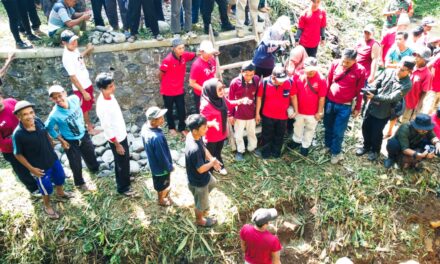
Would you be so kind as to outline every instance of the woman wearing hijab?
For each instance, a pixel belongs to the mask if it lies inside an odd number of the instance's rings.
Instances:
[[[200,105],[200,114],[207,118],[208,130],[205,137],[206,147],[213,157],[217,158],[222,163],[222,167],[219,173],[223,175],[228,174],[224,167],[221,154],[225,140],[228,134],[227,123],[229,110],[231,110],[236,106],[242,104],[247,104],[252,103],[252,100],[246,97],[238,100],[232,101],[227,100],[224,96],[225,92],[224,90],[225,86],[218,78],[213,78],[204,82]]]

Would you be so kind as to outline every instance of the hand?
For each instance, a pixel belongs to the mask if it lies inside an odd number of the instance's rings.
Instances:
[[[440,154],[440,142],[437,142],[435,145],[435,154]]]
[[[207,123],[208,127],[214,127],[218,132],[219,130],[219,124],[216,119],[212,119],[214,120],[210,121]]]
[[[42,170],[38,168],[33,167],[29,170],[31,174],[35,176],[40,177],[44,175],[44,170]]]
[[[92,43],[88,43],[86,47],[86,50],[89,52],[93,50],[94,49],[94,45]]]
[[[370,75],[367,80],[367,81],[369,84],[373,82],[374,80],[374,76],[372,75]]]
[[[257,126],[261,121],[261,117],[260,114],[257,113],[255,118]]]
[[[12,61],[13,60],[15,59],[15,52],[10,52],[8,55],[8,60]]]
[[[117,144],[116,147],[116,151],[120,156],[121,154],[121,156],[125,154],[125,150],[121,144]]]
[[[294,112],[288,116],[289,119],[293,119],[298,115],[296,114],[298,113]]]
[[[359,116],[360,112],[359,110],[354,110],[352,115],[355,119],[356,118]]]
[[[316,113],[315,116],[314,115],[316,121],[320,121],[322,119],[323,115],[323,113]]]
[[[253,100],[252,100],[247,97],[243,97],[245,98],[240,99],[240,104],[243,104],[248,105],[252,104]]]
[[[421,160],[427,157],[428,153],[429,154],[427,150],[426,150],[422,153],[417,153],[416,158],[417,160]]]
[[[431,159],[435,157],[435,153],[433,152],[429,152],[431,153],[428,153],[426,157],[427,159]]]
[[[61,147],[62,145],[63,149],[68,150],[70,147],[70,145],[67,141],[63,140],[61,142]]]
[[[367,92],[365,95],[370,101],[374,96],[375,95],[370,92]]]
[[[85,21],[90,19],[91,17],[91,13],[87,12],[84,12],[82,16],[82,20]]]
[[[230,117],[228,118],[231,125],[234,126],[235,122],[235,118],[234,117]]]
[[[89,101],[91,100],[91,97],[89,93],[85,91],[82,92],[82,93],[84,100]]]
[[[287,47],[290,46],[290,41],[286,40],[285,42],[284,40],[283,46]]]

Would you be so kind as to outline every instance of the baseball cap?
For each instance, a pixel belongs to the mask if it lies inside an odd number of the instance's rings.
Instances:
[[[173,48],[175,48],[180,45],[185,44],[183,40],[179,38],[176,38],[172,40],[172,44]]]
[[[364,32],[370,32],[368,33],[374,34],[375,30],[375,29],[374,25],[370,24],[366,25],[364,28]]]
[[[244,63],[242,66],[241,70],[244,71],[255,71],[256,67],[255,66],[252,62],[247,62],[249,63]]]
[[[54,85],[50,87],[48,91],[49,96],[53,95],[51,94],[54,93],[60,93],[65,91],[63,87],[59,85]]]
[[[155,106],[154,106],[147,109],[146,114],[147,120],[151,120],[156,119],[164,115],[169,110],[165,109],[160,109],[159,107]]]
[[[23,109],[30,107],[34,107],[35,105],[25,100],[24,100],[17,102],[14,108],[14,112],[13,112],[15,115],[20,111]]]
[[[414,57],[410,56],[406,56],[402,58],[400,62],[401,64],[411,70],[413,70],[415,66],[415,62]]]
[[[288,76],[284,68],[285,67],[279,66],[275,66],[275,67],[272,72],[272,76],[276,78],[278,82],[283,82],[287,80],[288,78]]]
[[[68,30],[64,30],[61,34],[61,40],[64,42],[70,43],[73,42],[73,41],[78,39],[79,37],[72,32],[73,31]]]
[[[216,53],[217,51],[213,46],[212,42],[208,40],[205,40],[201,42],[199,48],[200,51],[203,51],[207,53]]]
[[[267,209],[265,208],[260,208],[255,211],[252,216],[252,223],[253,221],[256,225],[261,226],[268,223],[268,222],[276,219],[278,215],[277,214],[277,210],[274,208]]]
[[[424,19],[423,17],[422,24],[424,26],[436,26],[436,24],[435,20],[431,17],[425,17]]]
[[[431,56],[431,51],[428,47],[424,46],[418,46],[414,49],[413,56],[419,55],[417,56],[419,56],[425,60],[425,61],[429,61],[429,60]]]
[[[312,57],[307,57],[304,61],[304,71],[307,72],[314,71],[318,71],[318,67],[317,66],[318,62],[316,58]]]

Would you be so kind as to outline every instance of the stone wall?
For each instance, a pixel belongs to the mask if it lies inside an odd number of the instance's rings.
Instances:
[[[143,112],[150,106],[155,105],[163,106],[163,102],[159,92],[159,82],[157,78],[157,72],[161,61],[170,51],[170,47],[165,47],[152,47],[136,49],[125,49],[108,51],[96,49],[92,55],[85,59],[92,81],[98,73],[110,70],[114,71],[117,89],[116,96],[122,108],[127,124],[136,124],[140,126],[145,120]],[[39,56],[35,55],[17,56],[4,79],[4,84],[1,89],[5,96],[28,100],[36,104],[37,114],[43,118],[48,114],[53,104],[48,98],[46,90],[52,84],[60,84],[71,92],[71,85],[67,74],[62,65],[61,58],[62,50],[58,50],[49,56]],[[255,48],[255,41],[249,41],[220,47],[220,54],[219,58],[221,65],[251,59]],[[186,75],[186,104],[189,112],[194,111],[191,88],[187,87],[189,74]],[[223,75],[226,84],[239,73],[239,69],[225,71]],[[196,51],[198,45],[190,45],[186,48],[191,51]],[[94,112],[91,117],[96,120]],[[190,63],[187,68],[189,73]],[[99,90],[95,89],[96,95]]]

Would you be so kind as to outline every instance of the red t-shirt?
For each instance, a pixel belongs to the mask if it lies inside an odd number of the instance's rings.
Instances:
[[[184,82],[186,70],[186,63],[194,59],[196,55],[192,52],[187,52],[185,51],[182,55],[180,59],[176,58],[176,57],[172,52],[167,55],[162,62],[160,66],[160,70],[164,73],[162,79],[160,87],[160,94],[168,96],[173,96],[180,95],[184,93]]]
[[[216,69],[216,62],[215,58],[212,58],[207,61],[205,61],[200,57],[199,56],[193,64],[192,63],[190,74],[190,79],[195,80],[198,85],[202,86],[205,81],[215,77]],[[197,90],[193,90],[195,94],[200,96],[201,95],[201,91]]]
[[[5,153],[13,153],[12,135],[19,122],[16,116],[13,114],[14,108],[17,102],[15,99],[9,98],[3,100],[4,108],[0,113],[0,152]]]
[[[435,57],[435,61],[433,64],[434,74],[432,84],[432,91],[436,92],[440,92],[440,55],[438,55]]]
[[[328,85],[329,89],[328,91],[327,98],[331,101],[335,103],[342,104],[351,103],[355,97],[356,99],[356,104],[355,109],[360,110],[362,101],[362,97],[361,90],[364,87],[366,78],[365,73],[365,69],[361,64],[355,63],[349,70],[347,74],[345,74],[346,70],[343,69],[341,60],[337,60],[332,63],[328,76]],[[337,82],[334,82],[339,79],[341,79]]]
[[[393,45],[395,42],[396,30],[397,28],[395,27],[390,29],[384,34],[384,35],[380,43],[382,47],[382,60],[385,61],[386,57],[387,54],[389,50]]]
[[[366,76],[367,78],[370,76],[372,60],[372,52],[374,44],[377,43],[375,39],[371,39],[366,42],[364,41],[366,40],[362,40],[356,45],[357,57],[357,62],[363,66],[364,66],[366,72]]]
[[[263,104],[262,114],[267,117],[275,119],[286,120],[288,119],[287,110],[290,105],[291,100],[291,96],[293,96],[294,92],[292,88],[292,84],[290,80],[286,80],[282,85],[277,87],[273,84],[271,80],[271,76],[264,78],[262,82],[260,82],[259,88],[257,94],[258,97],[263,97],[263,83],[267,81],[265,96]]]
[[[323,9],[318,9],[312,12],[310,9],[304,12],[299,19],[299,23],[298,27],[303,30],[299,42],[303,46],[309,48],[316,48],[319,44],[321,37],[321,28],[326,28],[326,13]]]
[[[245,261],[251,264],[272,264],[272,253],[280,251],[282,248],[278,238],[267,230],[263,232],[258,230],[254,226],[247,224],[241,228],[240,233],[240,239],[246,242]]]
[[[440,118],[438,118],[436,114],[435,112],[432,116],[432,121],[434,124],[433,133],[434,131],[434,134],[438,137],[436,138],[440,138]]]
[[[211,104],[202,96],[200,103],[200,114],[204,116],[207,120],[209,122],[215,119],[219,124],[219,131],[214,127],[209,127],[205,136],[206,142],[218,142],[223,140],[227,138],[228,133],[228,129],[225,129],[225,131],[223,134],[223,127],[222,116],[221,112],[217,109]],[[231,104],[228,100],[224,99],[229,111],[236,105]]]
[[[319,103],[319,99],[326,96],[327,92],[327,84],[325,79],[317,72],[312,78],[308,79],[311,85],[315,89],[316,93],[312,91],[308,84],[306,75],[302,71],[293,77],[293,89],[298,98],[298,110],[299,114],[308,115],[315,115],[318,111]]]
[[[416,67],[411,75],[412,88],[405,97],[405,106],[409,109],[416,109],[419,102],[421,96],[423,92],[426,92],[430,90],[431,84],[432,75],[428,68],[426,67],[418,68]]]

